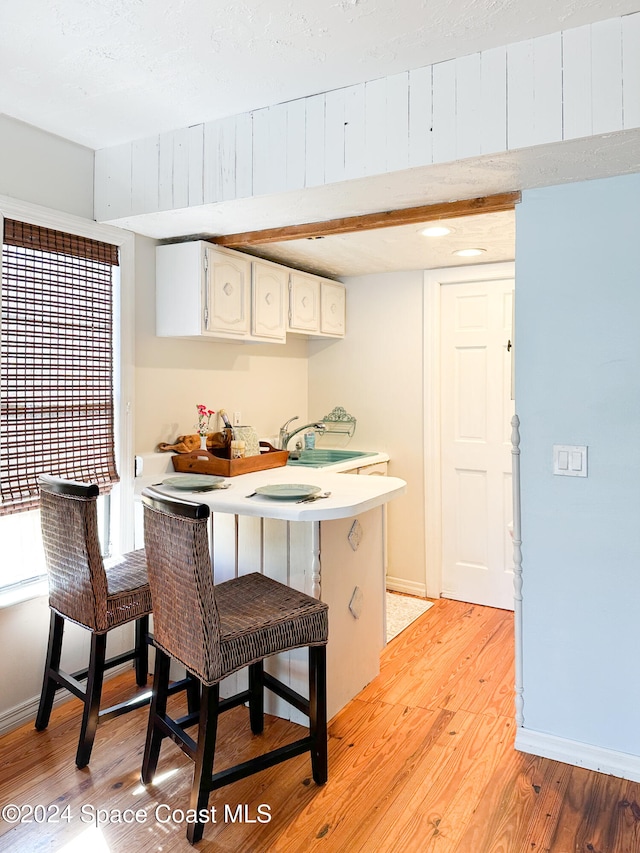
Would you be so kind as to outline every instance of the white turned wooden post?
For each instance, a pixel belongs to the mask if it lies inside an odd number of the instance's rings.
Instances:
[[[517,726],[522,726],[524,721],[523,710],[524,705],[522,665],[523,661],[522,640],[522,605],[523,601],[522,590],[523,583],[522,572],[521,529],[520,476],[520,435],[519,428],[520,422],[518,416],[514,415],[511,421],[512,429],[511,439],[512,447],[513,525],[514,581],[514,599],[515,603],[514,612],[515,642],[515,717]]]
[[[320,522],[312,522],[312,552],[311,575],[311,595],[316,599],[321,600],[322,589],[321,584],[320,540]]]

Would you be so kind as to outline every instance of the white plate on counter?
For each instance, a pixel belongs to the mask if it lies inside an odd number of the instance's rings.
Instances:
[[[195,492],[207,491],[216,488],[224,481],[224,477],[208,475],[202,475],[192,475],[169,477],[164,479],[161,485],[169,487],[177,490]]]
[[[297,500],[313,496],[317,494],[321,491],[320,487],[312,485],[283,483],[279,484],[261,486],[255,489],[256,494],[273,499],[284,500]]]

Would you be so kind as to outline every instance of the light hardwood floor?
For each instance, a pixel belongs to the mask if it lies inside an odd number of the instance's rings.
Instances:
[[[381,674],[330,723],[329,782],[320,789],[311,780],[307,755],[211,794],[218,822],[208,826],[197,849],[206,853],[266,851],[344,853],[394,851],[449,853],[640,853],[640,785],[514,751],[512,613],[442,600],[388,645],[382,657]],[[0,820],[0,851],[75,853],[145,853],[189,850],[183,823],[167,818],[172,809],[187,809],[191,766],[172,743],[164,742],[155,783],[146,790],[139,782],[146,716],[145,708],[99,727],[90,767],[80,771],[74,767],[79,702],[72,700],[54,711],[48,732],[38,733],[28,725],[0,739],[0,805],[43,806],[33,818],[60,816],[58,822],[10,824]],[[268,717],[263,737],[251,737],[245,709],[236,709],[221,718],[219,766],[238,756],[281,744],[300,729],[283,721]],[[116,812],[96,831],[91,821],[97,810],[141,809],[138,823],[118,824]],[[107,698],[117,700],[134,679],[126,674],[107,683]]]

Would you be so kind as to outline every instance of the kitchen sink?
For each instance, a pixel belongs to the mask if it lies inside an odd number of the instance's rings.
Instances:
[[[287,464],[311,467],[323,467],[342,462],[346,462],[376,455],[374,452],[355,451],[343,449],[317,448],[302,450],[298,459],[293,459],[289,457]]]

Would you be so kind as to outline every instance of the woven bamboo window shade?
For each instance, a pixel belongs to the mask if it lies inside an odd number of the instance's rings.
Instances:
[[[98,484],[106,494],[118,479],[114,450],[112,279],[113,267],[118,264],[118,247],[81,237],[5,219],[2,255],[2,309],[0,345],[0,515],[33,509],[38,506],[37,476],[42,472]]]

